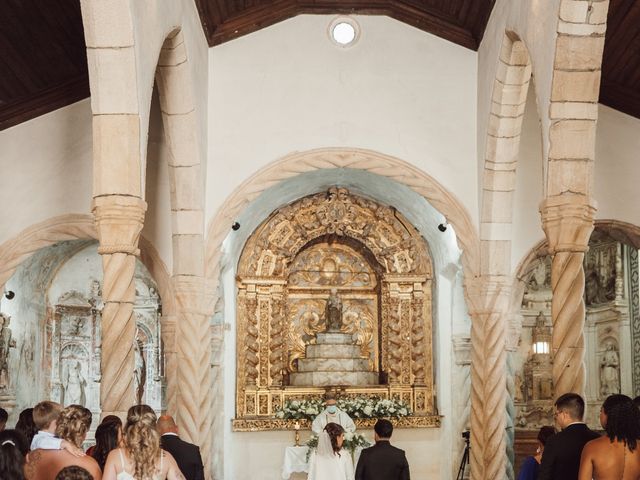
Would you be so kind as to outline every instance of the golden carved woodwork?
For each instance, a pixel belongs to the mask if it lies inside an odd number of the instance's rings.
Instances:
[[[288,386],[289,375],[296,372],[298,360],[305,357],[307,346],[316,342],[316,335],[327,328],[325,309],[331,292],[335,290],[342,304],[341,331],[352,335],[353,343],[359,346],[359,357],[368,359],[369,371],[380,372],[383,384],[364,387],[346,387],[345,394],[396,398],[406,401],[415,413],[416,421],[402,420],[407,424],[437,426],[434,398],[432,359],[431,261],[426,243],[413,227],[394,209],[354,195],[343,189],[332,188],[327,192],[303,198],[275,212],[255,230],[245,245],[238,267],[237,350],[237,418],[234,429],[254,429],[261,425],[282,425],[271,416],[289,399],[321,397],[325,389]]]

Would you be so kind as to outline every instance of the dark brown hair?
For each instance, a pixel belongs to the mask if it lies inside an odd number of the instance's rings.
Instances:
[[[341,447],[337,443],[337,439],[340,435],[344,433],[344,429],[341,425],[334,423],[330,422],[325,426],[324,430],[328,433],[334,453],[340,455]]]

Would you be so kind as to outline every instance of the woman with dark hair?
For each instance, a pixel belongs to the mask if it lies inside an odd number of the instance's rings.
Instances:
[[[640,412],[628,395],[615,394],[608,397],[604,402],[600,412],[600,422],[607,435],[586,443],[582,453],[578,480],[628,480],[640,478],[640,448],[638,448],[638,442],[640,438]]]
[[[25,459],[28,449],[24,436],[19,432],[15,430],[4,430],[0,432],[0,479],[5,480],[24,480],[24,475],[23,471],[24,469]]]
[[[342,449],[344,438],[344,431],[343,427],[335,423],[328,423],[318,437],[318,445],[316,450],[311,456],[308,480],[354,480],[354,470],[352,460],[350,455]]]
[[[97,428],[95,434],[96,444],[91,453],[91,455],[98,463],[101,470],[104,471],[104,469],[108,454],[114,449],[119,447],[122,439],[122,431],[121,424],[114,421],[108,421],[100,424]]]
[[[102,477],[105,480],[184,480],[175,460],[169,453],[161,450],[160,445],[160,436],[156,429],[156,415],[148,405],[136,405],[129,409],[123,433],[123,448],[116,448],[108,454]]]
[[[26,408],[19,414],[19,418],[16,424],[15,429],[21,433],[25,437],[28,446],[31,445],[32,440],[38,430],[34,423],[33,416],[33,408]]]
[[[30,480],[54,480],[57,474],[64,468],[72,465],[79,466],[89,471],[95,480],[101,480],[101,472],[96,461],[90,456],[77,457],[65,450],[53,450],[38,449],[30,451],[25,469],[25,479]],[[70,405],[61,411],[57,420],[56,435],[79,448],[81,448],[91,424],[92,414],[87,408],[79,405]]]
[[[528,456],[523,462],[518,476],[518,480],[537,480],[539,468],[541,462],[542,456],[547,439],[556,433],[554,426],[542,426],[537,437],[538,443],[535,456]]]

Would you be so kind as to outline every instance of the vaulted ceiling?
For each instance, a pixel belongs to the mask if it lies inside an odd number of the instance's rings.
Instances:
[[[89,96],[87,65],[79,0],[1,0],[0,17],[4,20],[0,33],[0,131]],[[213,46],[252,32],[300,14],[349,14],[386,15],[470,49],[477,51],[495,0],[195,0],[209,45]],[[611,0],[604,54],[600,102],[640,118],[640,0]]]

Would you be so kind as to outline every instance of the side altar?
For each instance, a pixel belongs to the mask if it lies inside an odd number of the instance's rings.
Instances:
[[[235,431],[292,430],[296,420],[275,417],[287,402],[321,398],[327,390],[332,390],[342,398],[368,398],[400,400],[410,406],[413,415],[393,420],[397,427],[438,427],[441,423],[434,404],[432,317],[433,270],[428,245],[415,228],[395,209],[355,195],[343,188],[332,188],[328,191],[306,197],[276,211],[255,230],[246,243],[239,262],[237,281],[236,417],[232,423]],[[359,429],[372,426],[376,419],[354,419]],[[307,427],[306,421],[300,421],[302,429]]]

